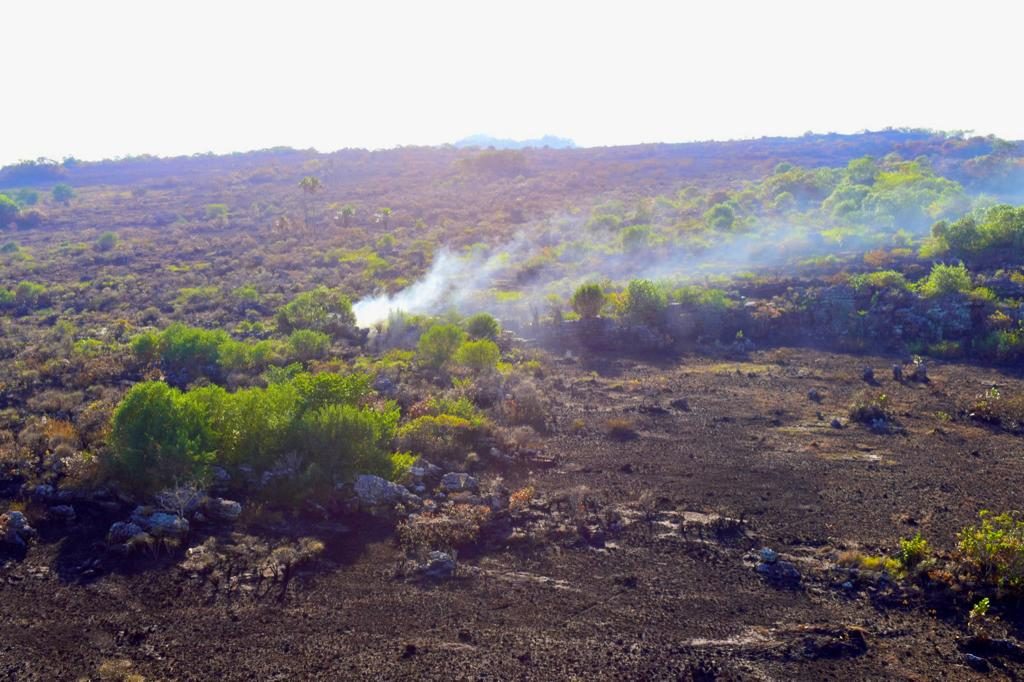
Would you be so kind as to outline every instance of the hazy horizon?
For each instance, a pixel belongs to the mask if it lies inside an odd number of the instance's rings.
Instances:
[[[0,164],[41,157],[92,160],[142,154],[165,156],[243,151],[279,146],[330,150],[447,144],[477,133],[506,138],[567,137],[584,147],[754,138],[903,127],[969,131],[1012,139],[1024,138],[1015,92],[1004,73],[1015,60],[1014,30],[1020,10],[988,2],[966,15],[954,3],[862,3],[855,12],[804,1],[769,5],[743,1],[687,8],[646,1],[629,9],[585,3],[525,3],[481,12],[479,4],[389,2],[346,8],[306,1],[280,8],[268,3],[179,3],[170,8],[117,1],[89,4],[62,1],[18,4],[5,9],[11,34],[0,46],[0,60],[19,65],[5,80],[10,103],[0,115],[5,135]]]

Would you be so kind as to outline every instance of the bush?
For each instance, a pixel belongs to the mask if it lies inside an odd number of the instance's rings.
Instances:
[[[102,234],[97,241],[96,244],[97,249],[102,252],[108,252],[114,249],[117,245],[118,241],[118,237],[116,233],[108,231]]]
[[[907,539],[900,539],[899,544],[898,560],[905,571],[915,567],[928,558],[931,551],[928,541],[918,532],[914,537]]]
[[[277,311],[277,320],[279,328],[286,333],[299,329],[309,329],[326,333],[336,336],[342,336],[350,332],[356,323],[350,299],[339,291],[322,286],[310,291],[301,293]]]
[[[309,329],[299,329],[294,331],[289,335],[288,342],[293,357],[304,362],[325,357],[331,345],[331,339],[327,334]]]
[[[20,210],[18,204],[11,198],[4,194],[0,194],[0,229],[6,228],[9,225],[18,217]]]
[[[149,493],[180,481],[188,481],[201,477],[213,459],[213,440],[207,417],[192,401],[185,400],[182,393],[162,382],[143,382],[132,387],[113,413],[110,444],[115,454],[112,464],[114,476],[133,491]]]
[[[984,510],[979,513],[980,523],[962,530],[958,535],[958,549],[962,556],[966,568],[981,582],[1019,595],[1024,587],[1024,524],[1018,512],[1003,513],[995,516]]]
[[[500,351],[495,342],[485,339],[474,341],[465,341],[454,353],[453,360],[457,364],[478,373],[496,369],[500,356]]]
[[[875,426],[879,424],[894,421],[894,415],[891,410],[890,401],[887,395],[882,394],[859,397],[850,408],[848,416],[853,421],[870,426]]]
[[[67,206],[75,195],[72,187],[64,183],[57,183],[52,189],[52,196],[55,201],[63,205]]]
[[[417,361],[428,368],[439,369],[450,359],[465,339],[465,333],[459,327],[449,324],[434,324],[422,334],[417,344]]]
[[[399,540],[407,552],[423,555],[430,551],[438,549],[451,551],[477,542],[484,526],[491,516],[491,509],[484,505],[456,504],[445,511],[417,514],[401,524],[398,529]]]
[[[624,304],[624,311],[627,317],[637,322],[648,324],[656,324],[660,322],[667,305],[667,295],[650,280],[633,280],[628,284]]]
[[[468,419],[448,414],[420,416],[399,428],[398,441],[400,449],[411,451],[433,460],[460,460],[471,450],[480,430]]]
[[[132,491],[149,492],[202,476],[208,465],[215,463],[233,472],[244,466],[258,478],[264,473],[285,466],[287,473],[267,494],[328,497],[338,484],[361,472],[395,477],[407,469],[412,457],[405,453],[391,455],[389,447],[396,434],[400,411],[394,402],[367,406],[362,404],[369,391],[369,379],[363,375],[300,374],[288,381],[230,393],[215,385],[182,392],[162,382],[145,382],[132,388],[114,412],[111,440],[111,469],[116,479]]]
[[[570,303],[572,308],[581,318],[588,319],[594,318],[598,316],[606,301],[606,296],[600,284],[592,283],[581,285],[576,289],[571,298]]]
[[[937,263],[932,267],[929,276],[918,283],[918,289],[921,295],[927,298],[943,295],[958,294],[965,294],[970,292],[973,286],[969,272],[964,265],[949,265]]]
[[[500,326],[497,320],[491,315],[487,313],[481,312],[470,317],[466,322],[465,326],[468,333],[473,339],[479,339],[496,340],[500,332]]]

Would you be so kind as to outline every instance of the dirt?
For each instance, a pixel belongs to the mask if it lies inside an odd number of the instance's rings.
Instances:
[[[558,360],[545,382],[556,425],[538,444],[555,465],[520,473],[509,484],[532,483],[543,500],[585,495],[599,503],[599,517],[615,520],[598,537],[490,544],[460,557],[456,578],[431,582],[397,570],[403,555],[387,528],[346,519],[350,529],[309,526],[270,537],[222,531],[217,539],[225,569],[212,572],[183,567],[185,548],[129,560],[109,556],[99,547],[107,517],[86,511],[70,533],[45,530],[23,558],[9,557],[0,572],[0,677],[14,680],[97,679],[115,669],[157,680],[262,679],[927,679],[1018,678],[1024,665],[1012,655],[989,651],[987,675],[969,666],[965,610],[882,580],[843,587],[833,557],[844,548],[891,555],[898,539],[921,531],[941,553],[953,550],[957,531],[975,520],[980,509],[1006,510],[1019,505],[1024,476],[1022,438],[973,422],[960,412],[968,399],[993,385],[1020,392],[1021,379],[986,368],[940,363],[929,365],[929,384],[889,380],[890,358],[837,355],[805,349],[755,353],[742,362],[701,358]],[[888,394],[900,425],[888,435],[846,421],[847,407],[865,390]],[[263,569],[273,548],[297,542],[300,535],[320,538],[326,546],[320,559],[285,572]],[[761,547],[770,547],[802,573],[796,584],[773,582],[755,571]],[[636,437],[609,438],[609,419],[629,422]],[[860,378],[864,366],[873,365],[879,386],[869,386]]]

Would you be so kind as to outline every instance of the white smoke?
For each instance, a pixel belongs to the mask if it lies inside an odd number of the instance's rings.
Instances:
[[[399,311],[412,314],[433,314],[448,308],[460,309],[467,300],[481,291],[490,287],[495,273],[508,261],[510,255],[522,250],[523,241],[518,238],[497,255],[474,253],[464,256],[458,256],[443,248],[438,251],[428,272],[418,281],[393,295],[381,294],[359,300],[353,307],[357,325],[364,328],[386,321],[391,313]]]

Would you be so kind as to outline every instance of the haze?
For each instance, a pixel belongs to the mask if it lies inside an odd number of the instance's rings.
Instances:
[[[973,3],[969,14],[953,3],[865,2],[852,6],[813,2],[619,3],[519,2],[500,9],[475,3],[254,3],[33,2],[7,4],[0,58],[5,65],[0,164],[40,156],[94,159],[146,153],[162,155],[234,151],[282,145],[323,150],[442,144],[477,132],[522,139],[548,133],[570,137],[583,146],[736,138],[913,126],[1024,138],[1018,95],[1007,70],[1019,61],[1016,33],[1022,11],[1000,2]]]

